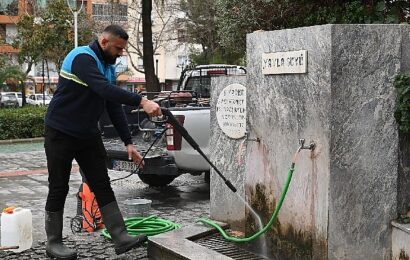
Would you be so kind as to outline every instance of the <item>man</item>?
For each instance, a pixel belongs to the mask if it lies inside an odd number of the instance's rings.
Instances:
[[[112,238],[117,254],[124,253],[146,241],[146,235],[131,236],[127,233],[122,215],[118,207],[110,182],[105,162],[106,154],[97,125],[100,116],[106,108],[111,119],[119,135],[126,146],[129,158],[138,164],[143,158],[137,151],[132,143],[126,119],[121,104],[139,106],[152,117],[161,115],[160,107],[155,103],[134,93],[123,90],[115,86],[115,72],[114,65],[117,58],[122,55],[128,39],[128,35],[119,25],[109,25],[98,39],[88,46],[77,47],[67,55],[63,63],[56,91],[48,109],[45,119],[45,147],[49,176],[49,191],[45,208],[45,226],[47,237],[46,252],[49,256],[59,259],[77,259],[76,251],[65,246],[62,242],[63,214],[65,201],[69,189],[68,185],[73,158],[77,161],[84,174],[89,185],[94,193],[100,209],[104,223]]]

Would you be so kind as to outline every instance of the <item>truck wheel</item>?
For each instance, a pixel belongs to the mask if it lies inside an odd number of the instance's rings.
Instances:
[[[167,185],[171,183],[177,176],[167,175],[146,174],[145,174],[138,174],[139,178],[146,184],[150,185],[148,186],[162,187]]]

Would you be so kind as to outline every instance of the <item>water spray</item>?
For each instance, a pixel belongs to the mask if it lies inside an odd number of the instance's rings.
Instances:
[[[202,218],[197,221],[213,227],[218,230],[223,237],[228,241],[241,243],[245,242],[249,242],[257,238],[264,233],[272,226],[276,219],[286,196],[295,168],[295,165],[299,154],[302,149],[307,149],[313,151],[315,148],[315,143],[311,142],[309,146],[304,145],[306,139],[299,139],[299,147],[295,153],[292,159],[291,165],[289,169],[287,178],[282,190],[279,200],[271,217],[271,218],[266,226],[253,235],[249,237],[245,237],[241,238],[235,237],[229,235],[216,223],[211,220],[206,218]]]
[[[299,139],[299,146],[292,159],[291,165],[289,169],[287,178],[285,183],[279,200],[276,206],[273,214],[267,225],[259,231],[253,235],[249,237],[239,238],[228,235],[219,225],[211,220],[204,218],[199,219],[197,222],[201,222],[208,225],[213,227],[218,230],[225,239],[232,242],[248,242],[253,240],[257,238],[264,233],[272,226],[276,219],[286,196],[295,168],[295,165],[299,155],[300,151],[304,149],[312,151],[314,150],[316,146],[314,142],[312,142],[307,146],[305,146],[305,139]],[[203,152],[193,138],[189,134],[187,131],[178,121],[168,109],[162,108],[162,114],[167,118],[166,121],[172,125],[184,138],[210,165],[218,174],[223,180],[228,187],[235,193],[237,190],[229,180],[227,180],[219,170],[208,158]]]

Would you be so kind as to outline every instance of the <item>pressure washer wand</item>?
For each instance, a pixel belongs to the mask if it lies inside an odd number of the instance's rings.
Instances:
[[[173,115],[168,109],[162,108],[162,114],[167,117],[167,122],[171,124],[184,138],[199,154],[203,157],[218,174],[223,180],[228,187],[235,193],[237,190],[230,181],[226,179],[223,175],[217,168],[207,157],[200,148],[198,144],[196,142],[189,134],[185,128],[179,123]]]

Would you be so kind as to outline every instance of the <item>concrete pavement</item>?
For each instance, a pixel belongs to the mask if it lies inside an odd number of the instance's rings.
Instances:
[[[0,250],[0,259],[47,259],[45,253],[44,208],[47,192],[47,175],[45,155],[40,142],[32,144],[16,144],[0,145],[0,209],[13,205],[31,209],[33,216],[33,246],[30,250],[17,254]],[[157,215],[162,218],[171,220],[184,226],[194,223],[200,217],[209,217],[209,187],[204,181],[203,176],[193,176],[186,174],[177,178],[171,185],[161,188],[152,188],[141,182],[137,176],[132,176],[124,180],[117,181],[112,183],[114,191],[124,216],[128,216],[128,208],[122,203],[127,199],[140,197],[152,200],[152,207],[150,214]],[[78,172],[78,167],[74,162],[70,183],[70,189],[65,208],[65,221],[63,234],[68,245],[76,248],[79,254],[79,259],[147,259],[147,251],[145,247],[140,247],[120,256],[115,255],[114,249],[111,243],[101,236],[100,232],[90,233],[85,232],[79,233],[73,233],[70,229],[70,221],[76,214],[77,201],[76,196],[82,178]],[[109,171],[111,179],[125,176],[127,172]]]

